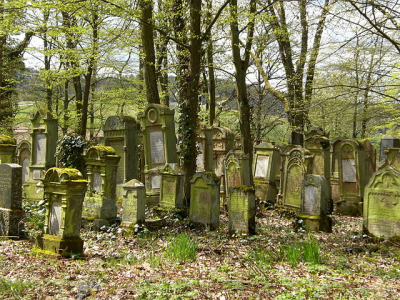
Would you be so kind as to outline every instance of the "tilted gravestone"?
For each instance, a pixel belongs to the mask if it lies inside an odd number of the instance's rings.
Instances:
[[[160,200],[161,176],[160,172],[165,165],[172,163],[178,163],[178,159],[176,147],[176,142],[174,118],[174,110],[169,109],[167,106],[159,104],[149,104],[139,116],[140,121],[143,134],[143,140],[145,164],[144,167],[146,194],[146,204],[149,206],[153,206],[158,204]]]
[[[300,212],[298,218],[302,220],[306,231],[319,231],[332,232],[332,220],[328,215],[332,206],[330,195],[329,182],[323,175],[307,175],[302,182],[302,194]]]
[[[83,254],[83,241],[80,237],[81,222],[82,214],[82,205],[87,184],[79,170],[70,168],[63,169],[57,168],[51,168],[46,173],[43,180],[46,205],[45,219],[43,233],[38,239],[38,245],[40,249],[64,256],[74,253]]]
[[[400,236],[400,171],[388,165],[374,174],[365,188],[363,215],[363,228],[366,233],[369,234],[380,237],[391,238]]]
[[[381,161],[385,160],[387,156],[386,151],[387,150],[390,148],[400,148],[400,139],[395,137],[391,135],[388,136],[383,138],[382,138],[380,142],[380,146],[379,161]]]
[[[83,205],[83,218],[90,221],[94,221],[94,225],[93,229],[97,230],[104,225],[108,225],[114,221],[117,215],[116,196],[116,177],[118,164],[120,157],[116,155],[115,151],[112,147],[104,146],[93,146],[87,150],[86,157],[87,173],[89,184],[85,197]]]
[[[233,187],[229,192],[230,193],[229,197],[230,201],[229,206],[229,219],[228,228],[230,234],[237,234],[237,233],[250,235],[255,234],[255,199],[254,188],[251,186],[247,186],[246,185]]]
[[[41,180],[48,169],[56,166],[56,155],[55,155],[58,136],[58,125],[57,120],[49,111],[41,109],[37,111],[31,120],[32,126],[32,156],[30,163],[29,180],[24,185],[24,195],[27,200],[39,200],[43,199],[43,187],[41,183]]]
[[[183,181],[184,173],[178,164],[167,164],[167,165],[160,171],[161,175],[160,202],[162,206],[173,208],[182,208],[185,206],[183,194]]]
[[[220,182],[218,177],[214,173],[208,172],[203,173],[196,173],[191,180],[190,215],[190,222],[197,224],[201,224],[211,230],[216,230],[219,226],[220,198]]]
[[[0,135],[0,163],[15,163],[16,161],[16,148],[17,148],[15,139],[7,135]]]
[[[362,215],[363,209],[362,207],[363,203],[364,189],[370,177],[371,172],[373,172],[373,169],[375,158],[372,146],[369,142],[365,142],[361,143],[355,140],[347,139],[341,142],[339,146],[339,180],[340,200],[336,202],[336,208],[338,213],[346,215],[352,215],[357,216]]]
[[[145,188],[144,184],[135,179],[133,179],[123,185],[123,196],[122,207],[121,220],[122,218],[121,226],[128,227],[133,226],[137,224],[144,224],[145,220]]]
[[[281,188],[280,193],[278,196],[278,204],[286,208],[298,211],[300,210],[301,200],[301,192],[302,182],[306,175],[311,174],[312,171],[313,157],[308,150],[298,146],[294,148],[290,147],[288,152],[282,154],[283,167],[282,165],[283,173],[283,181],[281,178]]]
[[[4,164],[0,164],[0,236],[20,236],[20,222],[22,218],[22,167],[16,164]]]
[[[226,192],[228,203],[228,207],[230,200],[230,189],[236,186],[243,185],[250,185],[250,173],[249,156],[244,154],[239,150],[231,150],[227,155],[225,159],[225,180]]]
[[[340,137],[335,139],[330,142],[331,145],[330,150],[331,172],[330,176],[331,196],[333,203],[335,203],[340,200],[339,178],[339,156],[340,150],[339,146],[342,141],[346,139],[342,137]]]
[[[213,172],[214,163],[213,162],[213,128],[205,126],[202,126],[197,132],[197,143],[198,153],[196,157],[196,172]]]
[[[219,177],[221,182],[220,186],[221,190],[220,193],[222,198],[225,198],[226,189],[225,170],[225,166],[224,162],[226,156],[230,150],[234,149],[235,139],[233,132],[229,129],[225,127],[221,127],[217,119],[212,127],[213,129],[213,163],[214,163],[213,172]]]
[[[278,190],[276,184],[276,173],[279,172],[278,157],[279,159],[279,151],[273,144],[267,143],[263,143],[255,146],[255,153],[253,161],[253,170],[255,190],[255,196],[263,202],[268,202],[275,203]]]
[[[116,176],[117,188],[117,198],[122,200],[122,194],[123,190],[122,185],[126,182],[132,179],[139,179],[139,159],[140,151],[138,147],[139,142],[138,139],[138,133],[140,130],[140,126],[133,117],[127,116],[109,116],[106,121],[103,129],[104,133],[104,145],[112,147],[115,151],[117,155],[121,157],[119,162]]]
[[[29,168],[31,156],[31,145],[29,141],[23,140],[18,145],[18,156],[17,160],[18,164],[22,166],[22,184],[26,183],[29,179]]]

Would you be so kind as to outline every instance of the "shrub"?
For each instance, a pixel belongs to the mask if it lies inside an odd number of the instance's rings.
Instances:
[[[83,155],[83,151],[91,145],[81,137],[83,136],[75,135],[66,136],[61,139],[58,142],[56,155],[58,156],[58,160],[60,167],[68,167],[75,168],[84,173],[84,167],[85,163]]]

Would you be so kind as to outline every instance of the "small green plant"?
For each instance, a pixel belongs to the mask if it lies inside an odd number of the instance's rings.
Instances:
[[[192,261],[196,260],[196,242],[186,233],[182,233],[174,238],[170,239],[167,246],[165,251],[165,255],[168,259],[179,262]]]
[[[297,266],[300,261],[314,264],[318,264],[322,262],[320,251],[318,243],[315,238],[310,238],[309,240],[304,242],[298,243],[294,243],[290,245],[285,245],[280,248],[280,256],[281,260],[287,261],[293,266]]]
[[[314,264],[318,264],[321,262],[320,251],[318,243],[315,238],[311,238],[308,242],[303,243],[303,260],[306,262]]]
[[[19,281],[8,281],[1,277],[0,278],[0,298],[7,299],[20,299],[26,289],[30,289],[31,285],[30,283],[26,283]]]
[[[24,220],[24,226],[23,230],[26,237],[32,240],[34,240],[42,233],[44,225],[45,219],[45,201],[23,201],[23,210],[25,213]]]

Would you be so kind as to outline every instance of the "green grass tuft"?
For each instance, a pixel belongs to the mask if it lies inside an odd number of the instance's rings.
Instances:
[[[188,233],[182,233],[177,236],[169,241],[165,251],[165,255],[167,259],[178,262],[193,261],[196,259],[196,250],[197,246],[195,241],[191,239]]]
[[[31,284],[30,283],[26,283],[19,281],[8,281],[1,277],[0,278],[0,298],[5,299],[20,299],[22,295],[26,294],[25,293],[25,290],[30,288]]]

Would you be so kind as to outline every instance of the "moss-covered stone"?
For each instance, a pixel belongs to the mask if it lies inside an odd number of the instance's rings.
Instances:
[[[0,135],[0,143],[1,147],[3,145],[16,145],[16,143],[15,139],[10,136],[6,135]]]

